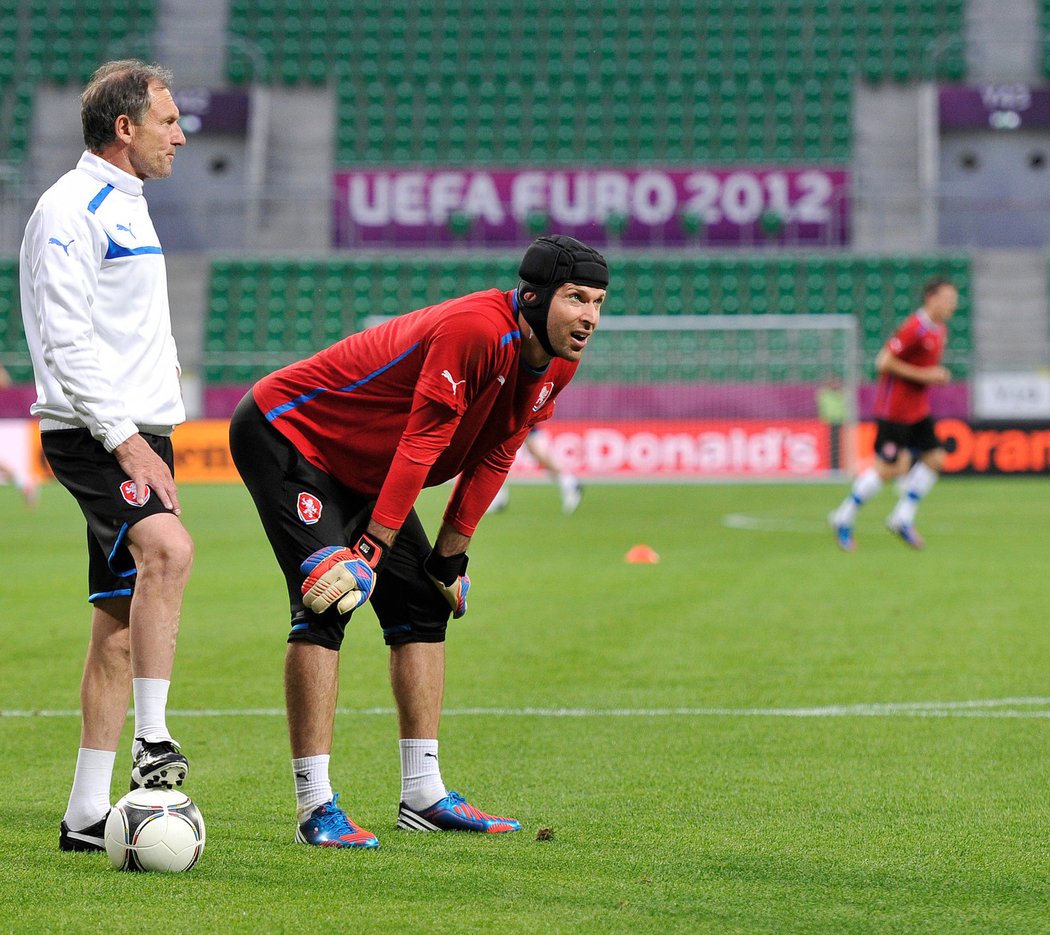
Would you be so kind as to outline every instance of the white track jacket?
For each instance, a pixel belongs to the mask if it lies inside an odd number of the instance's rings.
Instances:
[[[65,174],[42,195],[27,225],[20,253],[20,291],[23,320],[34,369],[37,398],[30,411],[41,417],[41,431],[85,426],[110,451],[138,430],[165,435],[186,418],[179,380],[180,367],[171,328],[164,257],[143,196],[143,181],[85,151],[75,169]]]

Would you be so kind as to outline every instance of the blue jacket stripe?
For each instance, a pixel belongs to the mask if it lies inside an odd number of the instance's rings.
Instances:
[[[266,419],[271,422],[285,413],[304,404],[309,402],[322,393],[329,391],[329,388],[318,387],[270,410],[265,415]],[[347,386],[333,390],[334,392],[349,393],[366,384],[391,368],[407,357],[418,347],[420,342],[416,342],[400,355],[381,367],[359,380]]]
[[[159,246],[147,246],[132,248],[125,247],[116,243],[109,237],[109,245],[104,259],[110,259],[151,254],[162,254],[164,250]]]
[[[112,185],[108,184],[103,188],[101,189],[88,205],[88,211],[93,214],[94,214],[106,198],[114,189]]]

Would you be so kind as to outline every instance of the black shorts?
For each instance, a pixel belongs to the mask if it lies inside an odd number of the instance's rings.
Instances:
[[[877,420],[877,431],[874,447],[875,454],[883,461],[890,464],[896,463],[902,451],[915,451],[921,454],[943,447],[942,442],[937,438],[932,417],[927,417],[917,422],[908,424]]]
[[[158,497],[148,494],[144,505],[135,505],[132,483],[115,458],[85,428],[41,432],[42,449],[56,478],[75,498],[87,521],[88,569],[89,602],[112,597],[128,597],[133,593],[136,573],[135,563],[127,546],[127,529],[147,516],[171,512]],[[174,473],[173,451],[170,437],[145,434],[141,436]]]
[[[233,459],[254,501],[264,529],[286,581],[293,627],[288,641],[305,640],[337,651],[342,644],[344,629],[352,614],[340,614],[334,605],[320,616],[304,607],[300,588],[305,577],[299,566],[314,551],[330,545],[346,546],[357,540],[368,523],[375,500],[346,487],[302,457],[290,441],[268,423],[249,393],[238,405],[231,419],[230,442]],[[405,521],[377,579],[370,602],[378,618],[387,646],[413,642],[443,642],[451,609],[444,598],[422,567],[432,545],[413,509]]]

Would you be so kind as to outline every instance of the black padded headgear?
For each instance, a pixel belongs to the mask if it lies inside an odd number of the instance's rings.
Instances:
[[[547,323],[550,303],[557,288],[567,282],[606,289],[609,281],[608,266],[603,256],[592,248],[571,237],[563,235],[551,235],[538,238],[528,248],[519,267],[520,282],[517,291],[518,308],[546,351],[554,357],[554,351],[549,342]],[[535,293],[535,298],[527,302],[524,297],[526,293]]]

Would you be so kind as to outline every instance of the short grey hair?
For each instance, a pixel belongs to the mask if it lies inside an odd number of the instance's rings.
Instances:
[[[95,71],[81,95],[81,112],[85,145],[93,153],[99,153],[116,139],[115,122],[123,114],[136,124],[142,123],[151,106],[150,83],[157,83],[170,90],[173,78],[171,72],[157,64],[147,64],[135,59],[106,62]]]

